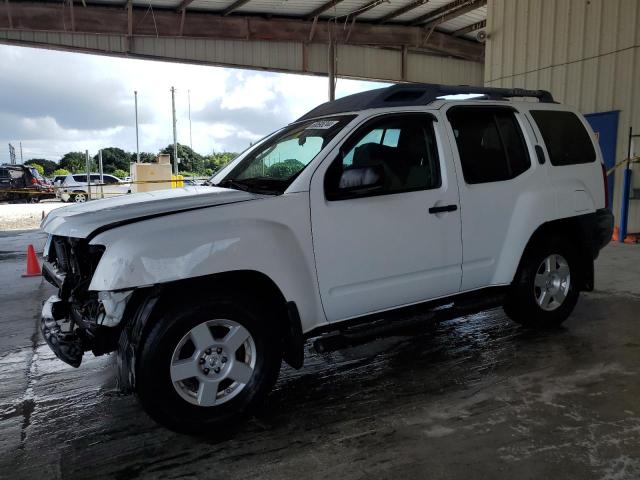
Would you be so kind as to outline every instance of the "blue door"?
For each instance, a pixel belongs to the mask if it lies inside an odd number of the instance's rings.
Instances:
[[[602,152],[605,165],[607,169],[611,168],[615,165],[616,157],[616,147],[619,111],[610,111],[584,115],[596,134]],[[613,202],[614,177],[615,172],[608,176],[609,207],[612,208]]]

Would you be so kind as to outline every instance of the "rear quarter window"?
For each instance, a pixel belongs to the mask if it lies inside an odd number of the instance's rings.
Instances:
[[[541,133],[547,148],[551,164],[555,166],[560,166],[589,163],[594,162],[597,157],[589,134],[585,127],[576,114],[564,111],[532,110],[531,114]]]

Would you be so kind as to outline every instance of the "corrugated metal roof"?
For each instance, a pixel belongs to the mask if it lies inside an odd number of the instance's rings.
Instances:
[[[234,10],[232,15],[272,15],[278,17],[290,17],[305,18],[317,9],[326,4],[328,0],[250,0]],[[411,4],[416,0],[382,0],[380,4],[357,15],[357,21],[364,22],[374,22],[401,8]],[[349,15],[353,15],[369,4],[373,0],[343,0],[320,14],[320,18],[326,19],[337,17],[341,20],[347,20]],[[425,4],[418,6],[403,14],[389,20],[389,24],[409,24],[414,20],[449,4],[454,0],[428,0]],[[483,20],[487,18],[487,8],[483,6],[437,26],[438,30],[446,32],[451,32]],[[235,3],[235,0],[195,0],[188,5],[188,9],[203,11],[222,12]],[[181,0],[133,0],[133,5],[175,9],[181,4]],[[90,0],[90,3],[101,3],[105,4],[122,3],[123,0]],[[470,39],[475,39],[475,31],[464,36]]]

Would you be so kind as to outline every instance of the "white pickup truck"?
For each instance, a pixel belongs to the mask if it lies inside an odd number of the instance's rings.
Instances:
[[[322,105],[251,147],[212,179],[213,185],[136,194],[55,210],[41,224],[50,237],[45,249],[44,276],[60,290],[44,304],[41,324],[44,337],[60,359],[78,367],[85,351],[101,354],[117,351],[123,384],[136,392],[145,410],[160,423],[178,431],[205,431],[245,415],[263,399],[275,382],[283,359],[295,368],[302,367],[304,341],[330,332],[397,318],[408,311],[429,311],[444,305],[471,305],[478,310],[502,305],[508,317],[530,328],[557,326],[571,314],[581,290],[594,289],[593,261],[611,237],[613,218],[606,204],[606,182],[599,146],[583,117],[572,108],[555,103],[548,92],[428,85],[398,85],[353,95]],[[445,96],[462,93],[478,94],[477,98],[453,101]]]

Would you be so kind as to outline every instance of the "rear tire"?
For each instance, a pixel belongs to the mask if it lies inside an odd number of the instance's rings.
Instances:
[[[265,310],[250,300],[229,297],[198,301],[193,307],[170,309],[158,320],[143,341],[136,367],[136,392],[145,411],[157,422],[175,431],[186,433],[206,433],[238,421],[259,405],[272,388],[278,376],[282,357],[281,339],[273,323],[274,319],[264,317]],[[231,332],[238,332],[235,338],[247,338],[237,348]],[[180,368],[187,368],[183,374]]]
[[[83,192],[76,192],[71,196],[71,200],[76,203],[85,203],[87,200],[87,195]]]
[[[579,295],[579,278],[578,257],[575,253],[575,249],[562,239],[556,238],[538,244],[526,252],[519,267],[504,304],[505,313],[513,320],[527,327],[541,329],[556,327],[562,324],[572,312],[577,302]]]

